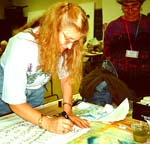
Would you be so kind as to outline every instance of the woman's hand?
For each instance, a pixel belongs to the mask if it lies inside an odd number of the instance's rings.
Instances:
[[[48,130],[49,131],[59,134],[62,134],[70,132],[72,129],[73,125],[72,121],[68,120],[70,119],[66,119],[63,117],[57,117],[51,118],[45,117],[43,118],[43,122],[42,124],[43,128]]]
[[[74,115],[68,115],[70,120],[76,125],[81,128],[89,128],[90,126],[90,124],[87,120],[83,119],[80,118]]]

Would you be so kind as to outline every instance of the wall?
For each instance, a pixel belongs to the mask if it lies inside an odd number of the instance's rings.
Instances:
[[[29,7],[24,9],[25,16],[26,16],[28,15],[28,11],[33,11],[41,9],[45,9],[51,4],[55,2],[59,1],[61,0],[0,0],[0,19],[3,19],[4,17],[4,7],[6,7],[9,2],[9,4],[13,3],[13,5],[21,6],[28,5]],[[71,2],[83,3],[88,2],[94,2],[95,4],[95,8],[98,9],[102,8],[102,3],[101,1],[103,0],[68,0]]]
[[[107,23],[113,20],[121,15],[122,15],[122,13],[121,9],[120,4],[117,3],[116,0],[104,0],[102,1],[103,13],[103,23]],[[146,13],[150,12],[150,7],[149,9],[150,5],[150,0],[146,0],[142,6],[142,8],[141,12],[145,14],[148,14]]]
[[[59,0],[54,0],[56,1],[48,0],[43,0],[45,1],[37,0],[12,0],[14,5],[24,6],[27,5],[29,6],[26,8],[24,8],[24,13],[26,17],[27,15],[28,19],[28,20],[32,19],[32,16],[33,18],[35,14],[39,14],[48,8],[48,6],[49,6],[55,2],[61,1]],[[78,3],[85,8],[87,8],[84,10],[88,13],[86,14],[90,14],[91,16],[89,19],[90,30],[89,31],[87,39],[88,39],[88,40],[93,38],[94,37],[94,9],[100,9],[101,7],[102,9],[102,4],[101,0],[69,0],[66,2],[74,2]],[[91,3],[91,6],[89,7],[85,4],[90,3]],[[91,8],[95,8],[93,9]]]
[[[45,9],[50,5],[55,2],[61,1],[63,0],[53,0],[55,1],[49,0],[12,0],[13,2],[13,4],[18,5],[22,5],[20,6],[24,5],[28,5],[30,7],[26,8],[25,9],[25,14],[26,16],[29,11],[33,11],[41,9]],[[66,2],[74,2],[79,3],[94,2],[95,4],[95,8],[97,9],[102,8],[102,4],[101,0],[69,0]]]
[[[79,3],[79,4],[86,12],[89,16],[90,16],[88,20],[89,20],[89,32],[87,38],[87,40],[89,40],[93,38],[94,36],[94,15],[95,3],[91,1],[92,2]],[[46,9],[46,8],[41,9],[41,6],[40,9],[36,10],[32,11],[34,10],[30,11],[28,11],[28,16],[27,14],[28,20],[29,21],[30,21],[36,17],[40,16]]]

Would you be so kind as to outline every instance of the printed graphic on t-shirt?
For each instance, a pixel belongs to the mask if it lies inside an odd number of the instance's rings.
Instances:
[[[27,87],[30,88],[35,88],[40,87],[48,82],[49,78],[49,76],[42,71],[43,70],[36,68],[38,67],[35,68],[31,65],[33,64],[30,64],[27,71]]]

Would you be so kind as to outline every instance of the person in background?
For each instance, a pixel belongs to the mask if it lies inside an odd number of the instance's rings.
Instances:
[[[76,80],[80,83],[82,76],[82,51],[83,43],[88,32],[89,27],[88,24],[88,18],[86,14],[82,8],[76,4],[64,2],[59,2],[51,6],[41,17],[34,21],[27,24],[21,28],[20,28],[18,33],[11,38],[9,40],[7,47],[0,60],[0,116],[11,112],[15,113],[22,118],[47,130],[56,133],[65,133],[70,132],[74,124],[82,128],[86,128],[90,126],[87,121],[76,116],[72,114],[72,86]],[[61,87],[63,96],[63,109],[68,115],[71,121],[62,117],[54,117],[50,118],[44,115],[33,107],[40,106],[43,102],[44,94],[45,91],[44,86],[50,79],[51,75],[55,77],[58,75],[61,83]]]
[[[117,1],[121,6],[122,12],[123,10],[123,15],[109,23],[105,31],[104,38],[104,54],[114,65],[118,73],[119,78],[124,81],[131,90],[133,90],[134,95],[132,100],[136,100],[143,96],[150,95],[150,84],[149,86],[150,78],[150,18],[147,16],[141,13],[141,7],[145,0],[117,0]]]

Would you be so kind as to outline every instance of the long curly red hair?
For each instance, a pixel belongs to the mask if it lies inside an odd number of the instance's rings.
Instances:
[[[59,2],[50,6],[46,12],[40,17],[38,19],[24,25],[20,30],[21,32],[21,30],[34,27],[39,26],[39,30],[38,35],[34,35],[36,38],[38,42],[39,46],[39,54],[40,68],[46,73],[51,74],[56,76],[58,69],[58,59],[60,55],[65,56],[67,55],[66,64],[70,79],[72,80],[76,80],[81,83],[82,75],[82,51],[85,39],[89,29],[88,20],[88,18],[84,10],[78,5],[74,3]],[[60,52],[59,39],[59,31],[66,27],[73,27],[84,36],[77,43],[73,45],[72,49],[68,49],[66,50],[62,53]]]

